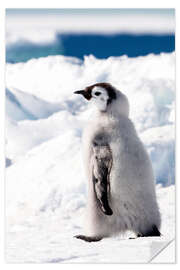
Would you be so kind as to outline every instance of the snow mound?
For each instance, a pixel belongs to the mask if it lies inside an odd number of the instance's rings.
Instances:
[[[45,58],[33,59],[25,63],[7,64],[6,74],[7,90],[7,102],[6,109],[9,119],[7,122],[7,157],[14,162],[18,157],[34,147],[54,137],[67,130],[75,129],[80,135],[90,113],[87,102],[80,97],[75,96],[73,92],[93,83],[105,81],[111,83],[127,95],[130,103],[130,117],[133,121],[135,126],[146,145],[150,154],[154,167],[157,182],[170,183],[174,183],[174,111],[175,89],[175,53],[156,55],[151,54],[145,57],[129,58],[125,56],[121,57],[111,57],[107,59],[97,59],[93,56],[85,56],[84,61],[72,57],[56,56],[50,56]],[[163,138],[159,138],[159,133],[164,134]],[[171,139],[169,140],[169,135],[166,133],[171,133]]]
[[[68,206],[72,204],[71,200],[81,198],[81,192],[84,196],[85,186],[85,180],[83,174],[80,146],[80,138],[74,136],[74,131],[69,131],[62,135],[43,143],[39,146],[35,147],[13,165],[8,167],[6,176],[7,182],[6,186],[7,192],[7,214],[10,218],[15,216],[24,218],[21,211],[26,215],[33,215],[38,214],[41,212],[50,210],[54,211],[60,208],[67,212]],[[15,179],[13,179],[15,174]]]
[[[23,91],[18,90],[11,87],[11,89],[6,89],[6,114],[12,119],[13,119],[17,121],[27,119],[35,120],[40,118],[46,118],[55,112],[56,112],[61,108],[59,104],[53,103],[55,104],[52,104],[46,101],[40,99],[33,95],[28,94]]]
[[[172,104],[174,100],[175,83],[175,53],[167,54],[163,53],[159,55],[149,55],[144,57],[130,58],[125,56],[119,57],[110,57],[107,59],[97,59],[93,56],[86,56],[83,61],[75,58],[60,56],[50,56],[46,58],[32,59],[25,63],[11,64],[7,64],[6,74],[7,88],[13,86],[48,102],[61,102],[70,101],[74,104],[77,100],[73,95],[74,91],[96,82],[109,82],[122,91],[128,96],[130,103],[130,116],[135,122],[137,128],[142,131],[153,126],[163,125],[168,122],[172,108]],[[82,100],[78,105],[80,107],[85,104]],[[70,110],[70,106],[68,106],[67,110]]]
[[[169,124],[170,125],[165,125],[163,126],[150,128],[141,133],[141,138],[147,149],[151,159],[157,182],[163,183],[165,185],[169,185],[174,183],[175,181],[175,129],[173,125]]]

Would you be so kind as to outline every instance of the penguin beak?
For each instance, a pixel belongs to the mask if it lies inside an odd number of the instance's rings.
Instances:
[[[85,91],[83,90],[79,90],[77,91],[73,92],[76,94],[84,94]]]
[[[80,94],[84,96],[84,98],[86,98],[88,100],[92,99],[91,98],[91,93],[90,95],[87,91],[83,90],[79,90],[74,92],[76,94]]]

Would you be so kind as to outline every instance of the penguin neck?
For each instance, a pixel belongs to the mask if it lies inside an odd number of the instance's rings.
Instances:
[[[112,120],[128,119],[129,119],[129,118],[126,112],[120,110],[119,106],[117,107],[115,107],[119,104],[112,103],[114,104],[109,104],[107,107],[106,111],[101,111],[97,109],[96,108],[96,113],[95,111],[96,116],[100,119],[108,119],[114,121]]]

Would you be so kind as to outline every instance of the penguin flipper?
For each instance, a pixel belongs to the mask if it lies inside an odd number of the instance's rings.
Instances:
[[[98,204],[102,212],[106,215],[111,215],[114,213],[113,212],[109,205],[108,198],[110,194],[110,180],[109,182],[111,168],[112,166],[112,156],[110,148],[108,144],[94,143],[93,148],[93,154],[94,152],[93,159],[93,180],[94,190]]]

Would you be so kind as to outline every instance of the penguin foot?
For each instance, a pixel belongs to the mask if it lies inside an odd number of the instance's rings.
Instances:
[[[158,229],[156,225],[154,225],[145,233],[139,233],[138,232],[137,237],[156,237],[161,236],[161,234]]]
[[[83,240],[87,242],[94,242],[99,241],[103,238],[99,237],[91,237],[83,235],[77,235],[73,237],[75,237],[75,238]]]

